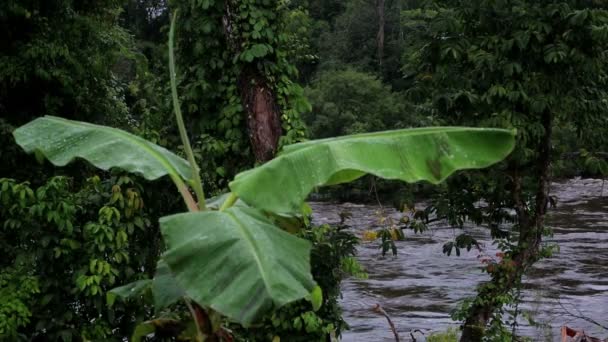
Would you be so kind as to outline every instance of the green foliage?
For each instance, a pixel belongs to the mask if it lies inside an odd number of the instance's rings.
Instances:
[[[489,226],[495,242],[503,253],[502,259],[484,268],[490,275],[493,281],[480,285],[478,296],[468,304],[459,318],[473,323],[480,317],[490,317],[489,322],[482,322],[473,340],[480,340],[488,323],[488,339],[508,336],[503,323],[509,319],[502,308],[518,301],[517,291],[523,272],[546,253],[540,242],[547,229],[542,225],[546,204],[547,164],[561,155],[552,153],[552,130],[561,130],[561,140],[576,131],[569,139],[578,139],[580,144],[599,145],[591,142],[597,131],[604,131],[607,123],[604,103],[606,96],[606,54],[608,15],[603,5],[582,1],[539,2],[535,1],[436,1],[434,11],[421,19],[426,25],[427,42],[419,45],[421,54],[407,60],[406,70],[415,70],[416,88],[413,93],[431,95],[419,100],[425,104],[431,103],[437,122],[453,125],[477,125],[506,128],[518,128],[517,147],[506,162],[483,172],[473,171],[451,179],[438,195],[430,210],[457,227],[468,221]],[[476,241],[463,234],[444,247],[446,253],[459,248],[474,246]],[[602,163],[590,158],[588,166],[600,171]],[[480,198],[488,205],[475,207]],[[505,224],[514,224],[512,229],[505,229]],[[556,149],[558,153],[573,152]]]
[[[608,175],[608,163],[605,159],[583,149],[580,154],[581,157],[584,161],[584,165],[586,169],[589,173],[597,175],[601,175],[603,177]]]
[[[453,327],[451,327],[445,332],[438,333],[433,333],[428,336],[426,340],[428,342],[454,342],[458,341],[458,329]]]
[[[318,310],[314,310],[309,302],[305,300],[295,302],[273,311],[265,316],[260,324],[251,327],[245,330],[240,327],[231,327],[238,339],[250,341],[268,341],[277,336],[285,341],[326,341],[329,335],[338,337],[348,326],[342,317],[342,311],[338,301],[340,297],[340,282],[348,276],[363,277],[367,276],[355,258],[357,237],[345,230],[347,227],[342,225],[334,226],[323,225],[310,227],[302,230],[299,235],[312,243],[311,260],[313,278],[319,285],[324,293],[322,305]]]
[[[180,72],[180,84],[184,114],[192,123],[195,151],[203,155],[201,168],[205,173],[204,177],[205,183],[223,189],[235,174],[254,164],[247,133],[247,117],[242,98],[244,85],[243,81],[250,75],[260,75],[261,79],[254,81],[267,84],[276,95],[281,114],[283,133],[280,143],[284,145],[303,140],[304,127],[299,118],[300,113],[310,110],[310,106],[304,97],[302,88],[291,80],[297,77],[297,70],[288,61],[287,47],[292,47],[295,43],[292,37],[284,33],[283,28],[289,17],[280,1],[249,0],[245,1],[222,1],[214,0],[193,2],[188,0],[175,0],[170,2],[173,9],[180,11],[180,24],[177,33],[178,55],[178,65],[189,66]],[[228,28],[224,27],[223,17],[229,20]]]
[[[337,8],[342,7],[339,11],[319,13],[310,8],[313,18],[319,20],[315,42],[318,50],[320,70],[328,70],[341,69],[345,64],[360,70],[375,73],[390,84],[398,89],[402,89],[402,85],[399,60],[404,41],[403,32],[401,28],[400,13],[407,5],[405,1],[386,1],[384,13],[384,57],[381,64],[377,59],[377,35],[379,23],[376,6],[377,1],[357,0],[342,1]]]
[[[162,231],[169,248],[163,257],[178,285],[201,307],[210,307],[244,325],[254,322],[271,309],[305,297],[314,288],[308,258],[309,243],[277,228],[259,209],[264,209],[271,214],[293,213],[295,208],[301,208],[307,195],[315,185],[328,185],[351,181],[368,172],[384,177],[413,182],[422,179],[439,182],[457,169],[484,167],[504,158],[513,148],[513,131],[455,128],[427,128],[423,129],[383,132],[300,143],[287,148],[282,156],[260,167],[239,175],[231,185],[235,193],[228,197],[218,211],[182,214],[161,218]],[[105,254],[90,259],[84,269],[75,271],[77,289],[86,297],[101,296],[121,273],[115,265],[128,262],[126,251],[128,232],[121,225],[121,212],[115,207],[105,205],[99,212],[98,222],[85,224],[83,234],[95,243],[93,250]],[[80,249],[81,243],[72,237],[75,226],[54,212],[45,216],[69,236],[53,249],[55,258],[70,255],[70,250]],[[82,146],[94,146],[90,143],[111,129],[76,123],[94,134],[81,135],[78,130],[65,137],[70,141],[80,138]],[[93,147],[84,153],[99,165],[110,165],[121,152],[107,154]],[[298,187],[292,186],[286,190],[283,183],[279,192],[276,176],[299,169],[307,171],[296,176]],[[128,219],[143,206],[137,193],[130,190],[124,216]],[[17,137],[33,126],[28,136],[35,136],[38,129],[43,137],[45,125],[30,125],[16,131]],[[315,159],[321,151],[330,151],[336,163],[322,164]],[[44,147],[45,141],[33,140],[27,150],[49,153]],[[105,336],[110,334],[108,327],[96,325],[93,334]],[[25,206],[27,196],[34,198],[34,191],[20,191],[21,207]],[[59,208],[69,217],[75,214],[77,207],[63,205]],[[118,202],[124,204],[124,198],[118,194],[119,189],[115,189],[110,203]],[[236,202],[237,195],[253,207],[233,206]],[[51,151],[50,161],[60,164],[72,159],[56,159]],[[62,146],[61,151],[79,149],[78,145]],[[127,140],[121,143],[141,146],[141,141]],[[417,145],[434,146],[434,149],[410,148]],[[5,223],[11,228],[19,224],[9,220]],[[182,191],[186,203],[191,194]],[[305,320],[306,324],[315,326],[315,320]],[[201,330],[199,322],[198,335],[210,332]],[[122,137],[127,133],[112,129]],[[189,206],[190,211],[198,211],[197,206]],[[157,170],[140,169],[149,174]],[[180,187],[181,180],[174,178],[174,182]],[[250,291],[257,291],[252,299]],[[403,155],[400,150],[410,150]],[[201,266],[200,259],[207,261]]]
[[[590,125],[605,126],[602,101],[606,94],[601,86],[604,67],[602,60],[604,53],[600,47],[607,38],[600,33],[606,19],[603,11],[568,2],[546,4],[518,1],[507,7],[500,3],[476,1],[445,9],[432,21],[431,28],[435,34],[449,35],[450,39],[436,39],[426,50],[427,63],[422,68],[434,66],[435,71],[432,77],[420,78],[420,83],[433,82],[436,107],[447,114],[444,118],[449,122],[464,123],[510,128],[517,128],[521,149],[515,156],[523,162],[533,154],[531,150],[543,131],[539,125],[540,115],[547,110],[555,115],[557,123],[570,123],[582,130]],[[482,18],[493,12],[498,20],[488,21]]]
[[[362,273],[353,258],[354,241],[326,229],[299,230],[300,238],[278,229],[302,218],[283,215],[276,200],[266,207],[260,200],[252,200],[252,189],[282,194],[276,182],[263,187],[255,185],[260,168],[238,178],[244,189],[233,191],[254,209],[236,205],[236,196],[229,196],[217,211],[184,214],[164,218],[164,223],[183,217],[187,227],[169,223],[163,227],[170,247],[162,261],[156,260],[162,248],[153,221],[173,204],[160,188],[146,192],[139,182],[127,177],[95,178],[84,184],[79,178],[54,177],[39,187],[4,179],[0,199],[8,198],[0,209],[3,236],[0,240],[9,255],[0,268],[4,280],[1,295],[13,290],[9,284],[15,279],[28,283],[12,303],[0,302],[0,314],[7,312],[11,319],[2,333],[29,338],[101,340],[123,337],[151,313],[150,306],[132,302],[151,293],[159,318],[136,326],[134,340],[154,331],[158,338],[169,330],[183,332],[182,338],[223,333],[221,313],[246,324],[263,320],[262,313],[290,301],[265,325],[283,329],[285,336],[307,335],[313,339],[324,339],[345,329],[336,301],[343,272]],[[304,129],[298,115],[311,109],[301,88],[291,81],[298,73],[287,61],[294,61],[310,48],[307,38],[300,41],[282,31],[290,17],[310,25],[304,11],[287,13],[281,2],[255,0],[227,2],[213,0],[194,2],[176,0],[171,3],[185,17],[179,37],[182,65],[189,66],[181,72],[187,115],[196,120],[188,129],[196,133],[206,181],[220,189],[227,186],[226,180],[251,163],[246,134],[241,82],[253,73],[276,93],[285,135],[280,142],[285,145],[302,139]],[[24,121],[39,114],[65,111],[68,116],[86,116],[89,120],[133,124],[135,130],[163,144],[176,142],[175,137],[161,136],[157,128],[165,129],[166,117],[152,113],[166,104],[153,98],[161,83],[139,72],[128,88],[113,79],[113,71],[130,72],[124,57],[132,53],[123,47],[129,40],[116,25],[118,3],[109,1],[92,4],[55,3],[47,5],[35,2],[32,12],[22,5],[0,5],[0,14],[23,14],[23,19],[40,16],[39,27],[26,27],[23,40],[13,39],[19,30],[12,31],[8,44],[28,45],[27,39],[38,36],[67,45],[59,54],[51,46],[23,59],[28,65],[43,65],[54,73],[55,61],[66,69],[40,83],[13,78],[10,84],[0,77],[0,97],[31,86],[36,99],[44,97],[44,103],[32,110],[16,97],[10,99],[11,123]],[[75,127],[88,129],[73,136],[64,128],[66,121],[46,118],[26,127],[39,129],[41,134],[27,133],[34,143],[25,149],[42,152],[51,162],[62,165],[79,156],[105,168],[118,166],[152,179],[167,173],[167,158],[185,164],[168,152],[118,130],[76,123]],[[413,166],[404,164],[401,152],[386,153],[386,164],[363,163],[361,155],[370,152],[364,143],[341,144],[347,140],[339,139],[331,141],[311,142],[290,147],[275,165],[277,174],[288,174],[294,165],[280,160],[299,159],[310,172],[297,176],[306,186],[287,202],[288,212],[297,212],[312,186],[349,181],[367,172],[413,181],[395,171]],[[223,275],[214,283],[224,290],[240,289],[238,281],[244,279],[269,284],[270,294],[259,298],[262,309],[249,314],[241,303],[226,301],[216,305],[203,287],[208,279],[200,279],[199,274]],[[414,167],[436,182],[453,172],[451,163],[441,159],[451,139],[428,139],[436,149],[427,156],[418,155]],[[292,295],[277,272],[260,272],[254,267],[221,269],[247,250],[256,259],[288,270],[296,281],[305,283],[305,290]],[[200,261],[190,256],[208,252],[183,233],[193,229],[204,237],[216,237],[219,246],[246,246],[201,270]],[[322,297],[314,286],[306,258],[289,255],[294,245],[309,246],[302,236],[313,242],[312,261],[318,264],[328,263],[327,274],[311,274],[325,292]],[[155,158],[154,168],[132,166],[141,156],[127,153],[134,139],[139,149],[162,151],[166,158]],[[509,151],[510,133],[491,131],[507,145],[500,149],[498,140],[484,147],[497,148],[498,156],[482,155],[480,163],[456,167],[477,167],[497,160]],[[172,177],[192,211],[198,210],[182,180],[191,181],[186,170],[179,167]],[[73,153],[78,143],[52,151],[56,144],[38,139],[62,137],[71,142],[88,139],[90,150]],[[341,147],[333,151],[342,164],[325,168],[315,163],[322,149],[332,146]],[[376,106],[382,107],[381,96],[393,93],[371,78]],[[113,151],[129,159],[119,161],[106,150],[108,141],[116,143],[116,132],[124,138]],[[184,316],[160,310],[168,305],[182,314],[187,308],[195,320],[183,325]],[[50,137],[41,123],[50,120],[62,135]],[[387,118],[401,108],[396,99],[382,115]],[[398,149],[404,146],[387,139],[372,140]],[[31,62],[50,50],[52,57],[41,59],[50,66]],[[143,195],[153,198],[154,207],[143,207]],[[213,222],[200,232],[198,217]],[[185,293],[197,302],[184,298],[185,306],[174,303]],[[109,292],[111,288],[130,281],[137,283]],[[266,240],[242,239],[253,232]],[[205,210],[203,196],[197,191],[198,201]],[[108,117],[90,115],[93,108]],[[453,151],[457,160],[464,150]],[[323,257],[314,259],[317,247]],[[0,61],[21,62],[8,57]],[[341,238],[348,242],[338,248]],[[194,155],[185,149],[191,162]],[[20,49],[9,45],[9,52]],[[16,69],[9,63],[9,73]],[[485,141],[472,139],[473,144]]]
[[[150,208],[144,208],[143,188],[136,180],[127,176],[117,175],[105,182],[96,177],[81,185],[74,185],[71,179],[64,177],[53,177],[38,188],[31,188],[27,182],[21,183],[8,179],[0,179],[0,247],[5,254],[0,264],[0,316],[9,317],[1,320],[0,336],[13,340],[17,337],[29,340],[38,336],[51,340],[89,339],[96,340],[124,336],[130,332],[137,316],[146,315],[146,307],[129,303],[116,304],[111,308],[106,307],[105,292],[120,283],[141,278],[147,272],[152,272],[160,247],[159,234],[150,221],[155,219]]]
[[[114,64],[120,57],[128,54],[129,36],[116,24],[121,2],[114,0],[109,0],[81,3],[68,0],[50,2],[38,1],[7,1],[0,3],[0,26],[5,35],[0,45],[0,104],[0,115],[14,124],[21,124],[40,114],[59,115],[74,118],[116,123],[126,116],[126,108],[122,102],[117,79],[112,72]]]
[[[22,269],[4,268],[0,270],[0,340],[19,340],[21,336],[19,330],[30,323],[30,317],[33,315],[30,309],[35,303],[34,298],[40,291],[37,277],[27,275],[27,271]]]
[[[308,70],[316,64],[319,58],[316,50],[313,44],[315,32],[314,21],[309,15],[307,10],[301,7],[285,12],[285,24],[282,30],[286,34],[285,49],[289,62],[296,66],[297,70],[299,71],[300,79],[308,77]]]
[[[0,118],[0,147],[0,157],[3,161],[0,165],[0,174],[4,176],[12,175],[16,177],[22,176],[24,173],[26,177],[31,175],[32,170],[15,169],[15,166],[22,162],[23,153],[19,146],[15,143],[12,134],[11,134],[15,127],[8,122],[5,118]]]
[[[236,206],[225,210],[180,214],[161,218],[161,228],[168,250],[161,256],[169,266],[176,281],[184,290],[187,295],[203,307],[209,307],[246,326],[274,307],[280,307],[290,302],[306,297],[313,289],[315,284],[310,273],[310,244],[278,228],[257,209]],[[206,260],[202,265],[199,260]]]
[[[408,117],[404,114],[411,108],[403,102],[400,95],[391,91],[390,87],[383,85],[381,81],[372,75],[350,69],[339,71],[321,72],[307,89],[306,93],[313,105],[313,111],[302,116],[309,128],[311,136],[315,138],[320,138],[417,126],[421,125],[420,119],[414,114]]]
[[[123,1],[123,10],[121,14],[122,26],[129,30],[135,37],[137,43],[147,57],[152,61],[159,59],[156,53],[161,53],[166,52],[164,44],[167,40],[162,27],[169,22],[169,17],[167,11],[167,1],[163,0],[131,0]]]
[[[449,127],[436,127],[432,128],[409,129],[372,133],[310,141],[286,147],[281,155],[260,167],[241,173],[229,185],[234,193],[248,204],[271,212],[286,213],[297,213],[302,203],[315,187],[350,182],[368,173],[382,178],[400,180],[411,183],[423,180],[436,184],[442,181],[456,170],[474,168],[486,167],[507,156],[513,148],[513,132],[502,130],[495,130]],[[276,191],[276,184],[281,184],[281,192]]]
[[[0,112],[1,142],[0,153],[3,159],[0,168],[0,175],[21,180],[31,179],[35,185],[48,178],[52,171],[34,163],[34,159],[25,155],[14,142],[9,133],[16,127],[42,115],[51,115],[116,125],[127,125],[127,116],[133,112],[127,106],[125,95],[126,84],[130,82],[133,64],[140,64],[131,49],[133,41],[119,25],[118,17],[122,2],[114,0],[83,2],[68,0],[52,1],[32,1],[14,0],[0,3],[0,28],[4,34],[0,47]],[[81,180],[93,174],[83,175],[80,169],[70,174]]]
[[[356,246],[359,242],[358,238],[346,230],[347,226],[340,224],[336,226],[321,225],[302,230],[301,237],[312,242],[311,261],[313,277],[323,291],[323,304],[316,314],[323,319],[333,326],[335,336],[339,337],[341,333],[349,327],[342,317],[342,311],[338,301],[341,297],[340,285],[343,279],[350,276],[358,278],[367,278],[367,274],[355,258],[356,252]]]
[[[154,180],[168,174],[172,179],[181,178],[189,182],[192,177],[188,162],[165,149],[149,142],[139,137],[117,129],[63,119],[56,117],[46,116],[37,119],[21,127],[13,132],[16,142],[28,153],[36,152],[41,153],[53,163],[58,166],[64,166],[75,159],[80,158],[87,160],[95,166],[106,171],[114,167],[142,175],[145,179]]]
[[[293,6],[291,7],[300,8],[306,8],[310,12],[310,16],[316,20],[327,22],[333,22],[338,15],[344,11],[345,7],[345,1],[337,0],[292,0],[288,2]]]
[[[0,315],[7,314],[11,319],[0,318],[0,339],[15,340],[104,340],[119,339],[130,334],[133,324],[149,312],[149,307],[142,304],[119,303],[109,310],[105,304],[105,292],[117,284],[138,279],[153,271],[161,246],[156,217],[175,208],[175,198],[164,191],[166,184],[160,181],[156,192],[144,192],[142,180],[109,173],[100,173],[98,178],[86,165],[77,163],[60,171],[53,170],[48,163],[37,163],[33,157],[24,155],[11,134],[16,126],[45,114],[129,127],[159,142],[153,131],[164,127],[150,111],[160,112],[158,82],[147,71],[145,58],[135,53],[132,38],[118,25],[122,1],[28,1],[14,0],[0,3],[0,27],[5,35],[0,43],[0,157],[0,176],[13,178],[1,180],[3,202],[0,206],[0,246],[5,254],[0,264]],[[145,199],[146,207],[138,207]],[[60,132],[49,129],[48,134]],[[65,176],[53,178],[57,173]],[[34,291],[34,281],[39,289]]]
[[[328,27],[328,31],[323,32],[319,42],[320,58],[323,68],[338,67],[343,64],[350,64],[367,71],[374,71],[378,70],[378,62],[376,59],[376,33],[378,29],[378,20],[376,15],[374,2],[361,0],[345,1],[343,11],[333,19],[332,26]]]

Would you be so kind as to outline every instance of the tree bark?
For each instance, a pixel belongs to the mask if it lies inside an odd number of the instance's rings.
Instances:
[[[537,178],[537,187],[533,211],[531,212],[522,198],[521,175],[516,167],[512,175],[513,183],[513,189],[512,194],[516,212],[519,231],[518,246],[512,257],[515,267],[515,271],[508,267],[500,267],[493,273],[491,282],[493,287],[482,287],[477,297],[486,299],[485,304],[474,304],[470,310],[464,324],[460,342],[479,342],[484,336],[486,327],[494,312],[499,309],[502,304],[494,299],[509,292],[520,283],[524,273],[537,261],[541,243],[549,197],[549,188],[550,174],[552,126],[553,118],[550,112],[546,111],[542,114],[541,120],[544,130],[537,152],[538,156],[536,160]]]
[[[377,49],[377,54],[378,64],[381,71],[383,65],[384,51],[385,29],[385,0],[376,0],[376,12],[378,20],[378,29],[376,37]]]
[[[257,60],[241,68],[237,84],[242,105],[245,111],[249,136],[253,153],[257,162],[264,162],[273,158],[278,148],[279,139],[282,134],[281,121],[281,112],[274,89],[262,72],[257,68]],[[225,0],[225,11],[222,19],[225,37],[229,48],[235,56],[242,52],[241,39],[238,33],[238,20],[237,15],[238,1],[232,0]]]
[[[280,114],[280,109],[277,103],[276,96],[273,89],[261,75],[254,70],[242,70],[239,82],[239,88],[242,104],[246,111],[248,131],[253,152],[257,162],[264,162],[273,158],[278,148],[279,139],[282,133]]]

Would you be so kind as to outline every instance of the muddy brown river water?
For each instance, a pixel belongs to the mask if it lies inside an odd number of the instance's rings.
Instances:
[[[349,279],[343,283],[343,298],[341,302],[346,320],[352,328],[343,334],[342,341],[395,341],[385,319],[370,309],[376,304],[380,304],[392,318],[403,342],[410,340],[410,332],[418,329],[414,336],[420,341],[432,331],[444,331],[451,326],[459,326],[449,315],[461,299],[474,294],[475,285],[489,277],[480,271],[479,251],[473,251],[447,257],[442,252],[443,243],[461,232],[438,222],[426,233],[418,234],[406,230],[406,240],[398,242],[398,256],[381,258],[378,241],[362,243],[358,249],[358,258],[369,274],[367,280]],[[530,315],[542,326],[530,326],[523,317],[518,324],[518,334],[531,337],[536,341],[558,341],[559,328],[564,324],[576,329],[583,329],[591,336],[608,338],[608,331],[578,316],[591,318],[604,326],[608,326],[608,181],[604,190],[602,180],[574,179],[552,184],[552,194],[558,198],[558,207],[551,210],[548,223],[554,230],[554,236],[547,241],[559,243],[560,250],[554,257],[541,261],[525,279],[520,310]],[[316,223],[339,223],[339,212],[349,211],[353,216],[346,221],[359,236],[365,230],[378,225],[377,206],[312,202]],[[494,255],[495,251],[486,229],[472,226],[464,228],[483,243],[485,254]],[[385,207],[385,211],[398,219],[399,214]]]

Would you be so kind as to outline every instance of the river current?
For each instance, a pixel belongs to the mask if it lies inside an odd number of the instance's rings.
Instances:
[[[442,244],[462,232],[449,226],[444,222],[433,223],[430,230],[420,234],[407,230],[405,241],[397,241],[398,255],[382,257],[378,242],[363,242],[358,248],[358,259],[369,274],[369,279],[347,279],[342,284],[343,296],[341,302],[345,318],[351,328],[343,334],[342,341],[395,341],[385,318],[371,310],[378,303],[393,320],[402,341],[409,341],[413,335],[420,342],[432,332],[444,331],[451,326],[457,327],[458,323],[451,320],[450,313],[462,298],[473,296],[476,284],[489,278],[481,271],[480,252],[476,250],[448,257],[442,253]],[[536,341],[558,341],[559,331],[562,325],[584,330],[591,336],[607,338],[608,331],[587,320],[589,318],[604,326],[608,326],[608,182],[605,190],[603,180],[585,179],[574,179],[552,184],[552,195],[558,199],[557,206],[549,212],[548,225],[554,229],[554,236],[545,240],[559,244],[559,252],[552,257],[539,262],[524,280],[524,288],[521,294],[520,317],[516,333],[532,338]],[[345,221],[358,236],[371,227],[379,227],[378,213],[380,206],[343,203],[312,202],[315,223],[338,223],[340,212],[349,212],[353,216]],[[482,243],[484,255],[493,256],[496,252],[486,228],[465,226],[465,230]],[[384,214],[399,219],[400,213],[384,206]],[[530,325],[523,316],[532,317],[536,324]]]

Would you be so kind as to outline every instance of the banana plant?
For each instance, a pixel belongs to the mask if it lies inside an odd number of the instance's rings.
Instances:
[[[15,130],[13,134],[18,144],[27,152],[41,154],[56,166],[63,166],[79,157],[104,170],[118,168],[138,174],[151,181],[169,175],[183,199],[188,212],[160,218],[160,227],[167,249],[162,255],[154,278],[126,285],[112,291],[108,296],[110,305],[116,296],[122,298],[151,288],[157,310],[183,299],[191,312],[197,327],[199,341],[204,339],[205,330],[198,321],[197,309],[249,326],[271,310],[307,297],[315,308],[322,304],[322,295],[311,274],[310,263],[310,243],[281,228],[274,217],[293,217],[299,213],[308,195],[318,187],[350,182],[366,174],[408,182],[426,181],[437,184],[457,170],[487,167],[505,158],[513,150],[515,131],[496,129],[455,127],[436,127],[388,131],[309,141],[288,146],[274,159],[258,167],[238,174],[229,185],[230,193],[220,198],[221,204],[212,205],[205,195],[198,168],[189,141],[178,102],[173,46],[175,19],[174,14],[169,35],[169,59],[172,96],[175,115],[187,160],[168,150],[122,130],[50,116],[41,117]]]

